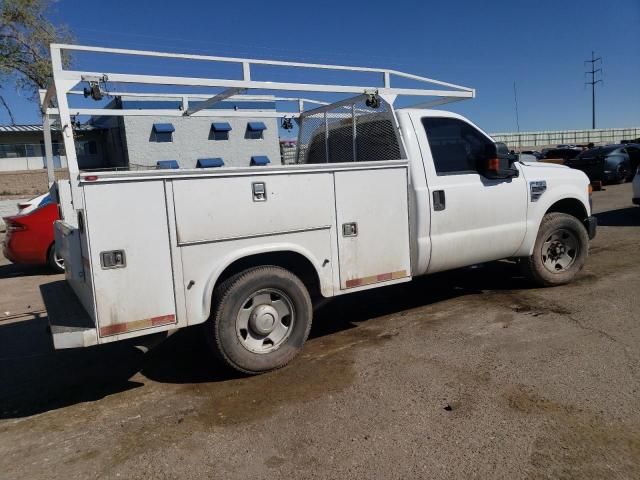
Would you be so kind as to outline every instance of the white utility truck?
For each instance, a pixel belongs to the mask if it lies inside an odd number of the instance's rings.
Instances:
[[[283,366],[301,350],[311,327],[314,300],[410,281],[413,277],[501,259],[517,259],[528,276],[539,285],[551,286],[570,282],[583,267],[597,223],[591,215],[590,183],[584,173],[558,165],[520,162],[473,123],[460,115],[428,107],[476,96],[473,89],[392,70],[52,44],[53,82],[42,98],[51,184],[60,207],[61,219],[55,223],[56,246],[66,265],[66,280],[54,296],[44,290],[55,348],[85,347],[201,324],[213,349],[231,368],[255,374]],[[237,118],[247,113],[231,109],[214,113],[206,108],[244,94],[249,89],[259,92],[310,92],[314,98],[272,97],[290,108],[260,113],[266,118],[283,117],[282,128],[298,128],[296,163],[238,167],[96,171],[80,171],[77,165],[72,118],[137,115],[190,118],[211,115]],[[129,68],[138,59],[209,63],[238,68],[231,79],[70,70],[63,67],[64,51],[85,55],[126,57]],[[105,109],[102,96],[148,95],[133,85],[167,88],[166,95],[179,99],[180,108],[164,110]],[[58,121],[64,138],[70,179],[53,182],[49,125]],[[265,80],[266,75],[282,68],[278,78],[297,79],[307,72],[356,75],[360,85]],[[413,107],[393,108],[398,97],[423,97]],[[210,98],[191,108],[183,87],[197,89],[193,96]],[[71,106],[69,100],[83,90],[91,105]],[[321,93],[333,102],[320,102]]]

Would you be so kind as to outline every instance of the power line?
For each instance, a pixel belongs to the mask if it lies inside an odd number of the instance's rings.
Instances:
[[[597,83],[602,83],[602,78],[596,79],[597,74],[599,71],[602,76],[602,68],[595,68],[598,61],[602,65],[602,57],[596,57],[593,50],[591,60],[585,60],[584,64],[591,63],[591,69],[585,72],[585,75],[591,75],[591,81],[585,82],[585,85],[591,85],[592,91],[592,129],[596,129],[595,102],[595,87]]]

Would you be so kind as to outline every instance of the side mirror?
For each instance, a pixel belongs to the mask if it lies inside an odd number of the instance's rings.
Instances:
[[[480,173],[487,178],[494,179],[506,179],[519,176],[519,170],[512,166],[518,157],[509,153],[508,147],[501,142],[487,144],[486,146],[482,163],[479,167]]]

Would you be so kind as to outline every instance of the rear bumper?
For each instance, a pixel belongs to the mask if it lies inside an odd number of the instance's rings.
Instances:
[[[587,230],[589,239],[593,239],[596,235],[597,225],[597,218],[593,216],[590,216],[584,221],[584,225]]]
[[[60,349],[86,347],[98,344],[97,328],[68,283],[63,280],[40,285],[40,290],[47,313],[51,335],[55,349]]]

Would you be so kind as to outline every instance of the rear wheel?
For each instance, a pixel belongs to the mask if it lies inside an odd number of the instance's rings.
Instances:
[[[64,263],[64,259],[56,252],[55,248],[55,244],[52,244],[49,249],[47,257],[47,263],[50,269],[57,273],[63,273],[65,270]]]
[[[578,219],[568,214],[554,212],[545,215],[541,223],[532,254],[521,262],[525,275],[540,286],[554,286],[569,283],[583,267],[588,255],[589,242],[587,231]]]
[[[205,326],[209,343],[217,355],[229,366],[244,373],[255,374],[279,368],[285,365],[298,354],[307,338],[310,330],[313,310],[309,293],[300,279],[285,269],[274,266],[267,266],[249,269],[230,278],[218,287],[214,293],[213,312],[212,316]]]

